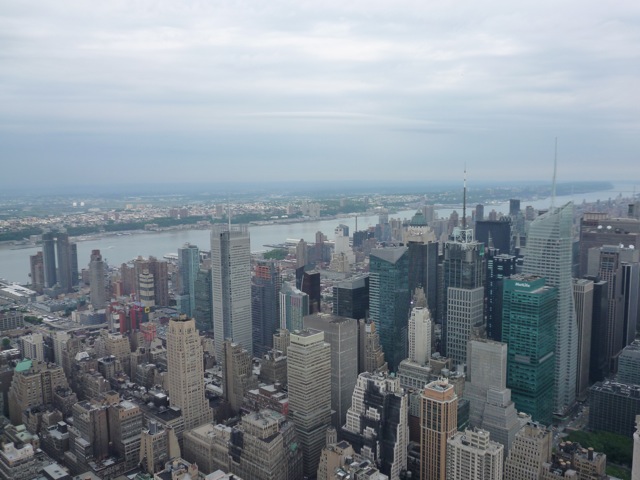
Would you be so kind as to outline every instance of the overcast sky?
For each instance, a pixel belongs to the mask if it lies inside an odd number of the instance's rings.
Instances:
[[[640,163],[640,1],[415,1],[379,0],[124,1],[8,0],[0,3],[0,187],[30,178],[30,185],[49,183],[157,182],[363,179],[370,180],[458,179],[466,161],[470,178],[509,180],[549,179],[552,173],[554,136],[559,138],[558,181],[639,179]]]

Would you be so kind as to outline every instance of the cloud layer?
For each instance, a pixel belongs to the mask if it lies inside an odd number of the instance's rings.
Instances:
[[[440,1],[179,1],[73,1],[23,0],[0,5],[0,134],[1,186],[28,175],[35,185],[44,183],[164,181],[387,179],[456,179],[466,161],[471,177],[487,179],[549,178],[555,135],[560,139],[559,179],[628,179],[637,175],[640,156],[640,8],[638,2]]]

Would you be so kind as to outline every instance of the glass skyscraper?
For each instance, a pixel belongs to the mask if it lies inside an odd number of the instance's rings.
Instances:
[[[407,247],[393,247],[372,250],[370,256],[370,317],[375,324],[380,336],[381,344],[390,370],[396,372],[401,361],[407,357],[407,340],[408,318],[410,306],[409,275],[409,257]]]
[[[186,243],[184,247],[178,249],[178,264],[180,280],[180,285],[179,308],[180,312],[190,317],[194,317],[195,307],[195,284],[200,266],[199,250],[197,246]]]
[[[536,218],[530,225],[528,230],[523,268],[523,274],[545,277],[547,285],[557,288],[558,301],[556,323],[554,414],[564,415],[574,405],[576,398],[576,386],[578,343],[579,336],[574,305],[572,274],[572,242],[573,204],[570,202],[561,207],[552,208],[546,213]]]
[[[557,305],[557,289],[544,284],[546,279],[531,275],[515,275],[504,280],[503,305],[502,340],[508,345],[507,368],[507,386],[512,392],[512,398],[518,410],[530,414],[534,420],[548,425],[552,422],[553,410],[555,332]]]

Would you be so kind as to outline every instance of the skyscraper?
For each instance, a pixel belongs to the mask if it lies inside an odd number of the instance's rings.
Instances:
[[[39,293],[42,293],[42,290],[45,284],[44,269],[44,265],[43,252],[40,251],[35,254],[30,256],[30,269],[31,285],[32,289]]]
[[[487,276],[485,285],[487,328],[487,337],[497,341],[501,341],[502,329],[502,301],[503,279],[508,277],[516,273],[516,257],[512,255],[498,253],[499,251],[488,247],[486,267]]]
[[[391,371],[396,371],[401,361],[406,358],[408,317],[410,305],[410,296],[408,280],[409,258],[406,247],[392,247],[373,250],[370,255],[370,315],[379,334],[383,350]]]
[[[432,229],[429,228],[422,212],[418,211],[413,217],[407,229],[405,240],[408,248],[409,262],[409,286],[410,292],[414,292],[418,288],[423,288],[427,302],[427,306],[434,318],[437,318],[437,289],[438,243]]]
[[[212,413],[206,400],[204,379],[203,352],[199,335],[195,325],[195,320],[188,318],[185,314],[180,317],[170,320],[167,332],[167,354],[168,384],[170,404],[181,409],[186,431],[212,420]]]
[[[518,410],[530,414],[535,421],[550,424],[552,420],[554,375],[555,330],[557,314],[557,289],[546,285],[545,279],[531,275],[516,275],[504,280],[503,327],[502,339],[508,345],[507,378],[507,386],[513,391],[513,399]],[[575,382],[572,387],[575,393]]]
[[[504,217],[499,220],[491,220],[477,221],[475,227],[475,237],[477,241],[481,242],[486,246],[490,248],[495,248],[499,250],[501,254],[508,254],[512,253],[511,242],[511,222],[509,217]]]
[[[49,288],[53,287],[57,282],[57,273],[55,253],[55,232],[46,232],[42,234],[43,246],[44,276],[44,287]]]
[[[73,249],[76,253],[75,259],[73,258],[72,245],[69,240],[69,235],[65,232],[58,232],[56,235],[56,249],[58,270],[57,274],[58,282],[62,288],[63,292],[67,293],[73,291],[73,286],[78,282],[74,280],[73,273],[73,264],[77,265],[77,250]]]
[[[490,440],[490,435],[488,431],[479,429],[468,429],[463,432],[459,432],[447,441],[448,446],[447,459],[447,480],[502,480],[503,472],[503,445]]]
[[[359,320],[367,317],[369,309],[369,275],[360,275],[337,282],[333,287],[333,293],[332,312],[334,315],[352,318]]]
[[[552,450],[552,435],[550,430],[548,430],[542,425],[533,422],[524,426],[517,434],[513,445],[505,462],[504,473],[504,480],[540,480],[543,466],[542,465],[550,461]]]
[[[195,301],[194,316],[196,323],[197,329],[202,332],[213,331],[213,314],[212,291],[212,275],[211,268],[201,268],[198,272],[195,283]]]
[[[303,329],[303,318],[310,313],[309,304],[309,296],[286,281],[282,286],[279,296],[280,306],[279,310],[280,320],[280,328],[292,331]]]
[[[199,250],[197,246],[187,243],[183,247],[178,249],[178,266],[180,282],[179,299],[179,311],[189,317],[193,317],[195,308],[195,283],[200,266]]]
[[[304,330],[290,335],[290,344],[287,352],[288,358],[288,385],[290,417],[293,421],[303,454],[304,468],[305,475],[314,475],[317,470],[321,451],[325,443],[325,434],[331,420],[331,346],[324,341],[324,333],[316,330]]]
[[[106,297],[105,274],[105,265],[100,250],[92,250],[89,266],[90,282],[90,299],[92,306],[96,309],[100,309],[105,307],[107,299]]]
[[[252,316],[253,338],[253,356],[262,357],[273,345],[273,335],[280,326],[280,306],[279,297],[282,281],[277,263],[272,260],[258,260],[255,266],[251,289],[252,293]]]
[[[546,285],[557,288],[557,302],[554,386],[554,413],[563,414],[574,405],[576,396],[575,392],[578,350],[578,330],[573,297],[572,268],[572,244],[573,204],[570,202],[560,208],[552,208],[546,213],[537,217],[530,225],[528,230],[523,268],[523,274],[546,277]]]
[[[253,355],[251,298],[251,283],[250,240],[248,227],[244,225],[233,225],[219,224],[213,226],[211,238],[212,287],[213,295],[214,333],[216,356],[219,360],[223,358],[222,342],[229,338],[235,343],[239,343]]]
[[[589,384],[589,370],[591,350],[592,326],[594,295],[594,281],[586,279],[574,279],[573,288],[579,337],[578,348],[578,353],[576,394],[579,401],[583,401],[587,399]]]
[[[447,478],[446,469],[447,440],[455,435],[457,428],[457,413],[458,399],[453,385],[449,384],[447,379],[440,379],[426,385],[421,396],[420,417],[420,480],[443,480]]]
[[[333,426],[338,429],[343,425],[346,419],[347,411],[351,405],[352,396],[358,373],[357,369],[358,345],[358,324],[355,319],[335,316],[328,314],[319,313],[304,317],[304,328],[324,331],[324,340],[331,345],[331,405],[336,417],[332,419]]]

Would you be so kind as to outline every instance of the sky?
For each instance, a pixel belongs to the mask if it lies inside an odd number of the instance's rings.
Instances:
[[[426,181],[459,179],[466,163],[470,181],[550,180],[553,171],[554,139],[558,137],[558,180],[637,180],[640,162],[640,1],[541,1],[346,0],[124,1],[21,0],[0,2],[0,188],[52,186],[185,182],[353,181]]]

